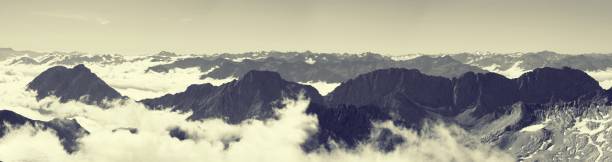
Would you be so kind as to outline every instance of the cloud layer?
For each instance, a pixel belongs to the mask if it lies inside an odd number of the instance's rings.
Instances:
[[[91,133],[79,140],[79,151],[69,155],[64,151],[54,132],[41,130],[35,127],[26,126],[11,129],[7,135],[0,140],[0,160],[7,161],[175,161],[226,161],[230,162],[255,161],[294,161],[298,162],[333,161],[362,161],[366,162],[379,161],[513,161],[511,156],[491,146],[479,143],[460,128],[441,124],[431,124],[422,132],[418,133],[411,130],[397,127],[390,123],[377,123],[373,135],[382,129],[388,129],[407,140],[392,152],[381,152],[373,141],[366,141],[353,150],[338,148],[330,150],[316,150],[310,153],[303,152],[301,145],[317,130],[317,118],[303,113],[309,104],[309,100],[285,100],[287,107],[277,110],[278,118],[265,121],[251,120],[235,125],[228,124],[219,119],[211,119],[203,121],[187,121],[188,114],[159,110],[148,110],[141,104],[133,101],[109,103],[111,107],[107,109],[75,102],[59,103],[57,98],[50,97],[37,101],[33,92],[25,91],[25,85],[39,73],[48,68],[43,66],[4,65],[0,70],[0,108],[14,111],[29,118],[46,121],[56,118],[66,118],[75,119]],[[144,73],[144,68],[148,67],[143,62],[141,66],[119,65],[89,65],[92,71],[122,93],[136,99],[181,91],[188,85],[194,83],[201,83],[197,69],[189,69],[174,71],[167,74],[151,73]],[[169,136],[170,129],[177,127],[186,131],[191,137],[182,141]],[[125,130],[112,131],[118,128],[137,128],[138,132],[133,134]]]

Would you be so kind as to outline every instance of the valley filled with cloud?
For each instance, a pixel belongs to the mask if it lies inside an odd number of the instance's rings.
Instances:
[[[115,65],[87,64],[90,69],[112,87],[131,99],[121,101],[106,101],[112,106],[104,108],[75,101],[61,103],[57,97],[48,97],[37,101],[35,93],[26,89],[28,83],[51,65],[12,65],[8,62],[3,62],[0,74],[0,108],[12,111],[31,119],[45,121],[60,118],[75,120],[89,133],[77,140],[78,151],[71,153],[65,151],[54,130],[29,125],[9,127],[8,131],[0,140],[0,160],[7,161],[365,161],[403,161],[407,159],[411,161],[513,161],[510,155],[487,144],[482,144],[469,136],[459,127],[432,122],[427,131],[420,132],[398,127],[389,122],[376,123],[373,135],[382,128],[386,128],[408,140],[392,151],[386,152],[379,149],[373,141],[365,141],[354,149],[345,149],[340,142],[331,144],[337,146],[331,149],[322,148],[309,152],[303,151],[302,146],[317,130],[317,117],[304,113],[310,102],[304,98],[298,100],[284,99],[285,107],[276,110],[278,118],[265,120],[248,120],[238,124],[229,124],[220,119],[209,119],[201,121],[186,120],[189,114],[162,110],[151,110],[135,100],[160,96],[164,94],[182,91],[190,84],[209,82],[218,85],[223,84],[222,80],[200,80],[198,69],[179,69],[163,74],[145,72],[146,68],[153,65],[145,61]],[[180,140],[169,135],[172,128],[180,128],[190,135],[188,139]]]

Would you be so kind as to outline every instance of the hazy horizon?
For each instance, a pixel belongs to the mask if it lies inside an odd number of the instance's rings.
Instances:
[[[84,1],[70,0],[48,1],[24,0],[0,0],[0,19],[3,23],[1,33],[0,46],[22,50],[45,51],[78,51],[88,53],[114,53],[136,55],[155,53],[164,50],[179,53],[237,53],[253,51],[301,51],[351,53],[373,52],[389,55],[399,55],[417,53],[433,54],[484,51],[499,53],[550,51],[573,54],[588,53],[612,53],[612,29],[612,9],[612,1],[592,0],[581,1],[563,0],[550,0],[534,1],[524,0],[510,1],[470,0],[462,1],[436,0],[394,0],[372,1],[365,0],[311,1],[287,0],[232,0],[228,1],[214,0],[193,0],[175,1],[153,0],[120,1],[116,0],[102,1]]]
[[[146,53],[93,53],[71,50],[73,51],[42,51],[26,49],[17,49],[10,47],[1,47],[0,45],[0,49],[11,49],[15,51],[29,51],[39,53],[55,53],[76,54],[99,55],[111,54],[112,55],[114,54],[126,56],[140,56],[153,55],[158,54],[162,52],[168,52],[173,53],[179,55],[201,55],[228,54],[238,54],[254,52],[281,52],[285,53],[292,52],[299,52],[297,53],[309,52],[323,54],[356,54],[371,53],[378,54],[386,56],[395,56],[418,55],[449,55],[465,53],[478,54],[523,54],[545,52],[553,52],[558,54],[569,55],[595,54],[608,54],[612,55],[612,52],[608,53],[562,53],[555,51],[550,50],[532,51],[501,52],[485,51],[467,51],[463,52],[443,53],[409,53],[395,54],[381,53],[369,51],[361,52],[349,53],[351,52],[333,51],[328,52],[326,51],[321,52],[319,51],[306,50],[300,51],[286,51],[274,50],[252,51],[230,52],[215,52],[209,53],[203,52],[181,53],[175,51],[165,50],[161,50],[156,52]]]

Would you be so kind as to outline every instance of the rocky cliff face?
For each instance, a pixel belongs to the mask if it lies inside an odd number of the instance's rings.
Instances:
[[[592,78],[582,71],[568,68],[557,69],[553,68],[541,68],[525,74],[516,79],[509,79],[497,74],[489,73],[484,74],[469,72],[457,78],[450,79],[425,75],[416,70],[398,69],[386,69],[364,74],[354,79],[348,80],[338,87],[326,97],[327,103],[332,107],[343,104],[360,106],[367,105],[375,105],[392,114],[396,113],[406,120],[411,120],[411,117],[423,117],[430,113],[452,116],[471,108],[476,108],[473,115],[480,116],[488,113],[500,111],[502,107],[509,106],[517,102],[521,102],[529,104],[538,104],[573,101],[580,99],[588,99],[603,92],[597,81]]]
[[[376,106],[392,116],[396,119],[404,119],[412,122],[416,122],[428,116],[428,111],[444,114],[451,113],[452,97],[452,84],[451,80],[445,78],[425,75],[416,70],[398,69],[389,69],[379,70],[362,75],[356,78],[343,83],[326,97],[326,101],[330,107],[336,107],[340,105],[371,106]]]
[[[453,79],[453,106],[460,111],[469,108],[476,108],[473,115],[479,116],[498,111],[500,107],[511,105],[517,102],[519,99],[518,87],[514,81],[495,73],[475,73],[469,72],[457,78]]]
[[[112,88],[86,67],[81,64],[72,68],[68,68],[61,66],[57,66],[46,70],[29,83],[27,89],[36,91],[38,100],[52,95],[58,97],[62,103],[72,100],[80,100],[90,104],[96,104],[100,103],[104,100],[110,100],[123,98],[121,94]]]

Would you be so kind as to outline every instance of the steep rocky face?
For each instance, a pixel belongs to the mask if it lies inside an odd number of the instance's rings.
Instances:
[[[209,118],[222,118],[231,123],[238,123],[244,120],[252,118],[259,119],[266,119],[274,116],[274,108],[278,108],[283,106],[282,99],[287,98],[296,99],[302,94],[314,103],[322,103],[323,99],[313,87],[286,81],[280,77],[278,73],[266,71],[250,71],[238,80],[216,87],[209,84],[196,85],[192,85],[187,88],[185,92],[170,95],[166,95],[159,98],[149,99],[143,100],[142,102],[152,108],[173,107],[174,110],[183,111],[193,111],[193,115],[189,118],[195,120]]]
[[[596,80],[595,80],[587,74],[581,71],[565,67],[561,69],[551,68],[540,68],[524,74],[516,80],[519,87],[520,96],[522,101],[526,103],[535,103],[539,104],[562,101],[570,101],[575,100],[581,97],[584,98],[589,98],[593,96],[597,93],[603,91]]]
[[[322,105],[316,104],[311,104],[306,111],[306,113],[315,114],[318,120],[318,133],[310,138],[303,146],[308,151],[316,149],[323,144],[324,148],[329,148],[329,144],[330,140],[338,141],[350,148],[357,146],[358,142],[368,139],[372,130],[373,126],[372,122],[379,121],[389,120],[391,119],[389,115],[379,108],[374,106],[364,106],[360,107],[341,105],[334,108],[328,108]]]
[[[90,133],[82,127],[73,118],[72,120],[66,119],[54,119],[47,122],[29,119],[12,111],[8,110],[0,110],[0,129],[0,138],[1,138],[8,133],[9,129],[8,127],[12,127],[14,128],[23,126],[27,124],[31,126],[40,128],[43,130],[50,129],[56,132],[59,139],[66,152],[71,153],[78,150],[78,139]]]
[[[452,86],[451,81],[445,78],[425,75],[416,70],[410,70],[391,68],[393,69],[378,70],[368,74],[371,75],[362,75],[354,79],[349,80],[338,87],[327,96],[328,100],[331,105],[337,105],[343,103],[350,103],[359,106],[371,103],[386,97],[390,94],[400,94],[418,104],[434,107],[437,107],[451,104],[450,95],[450,91]]]
[[[194,84],[189,86],[184,92],[173,94],[167,94],[161,97],[152,99],[148,99],[142,100],[143,103],[153,109],[161,109],[171,107],[176,110],[184,111],[188,111],[194,107],[200,107],[203,102],[214,94],[219,88],[207,83],[208,84]]]
[[[33,120],[31,120],[12,111],[6,110],[0,110],[0,122],[4,124],[0,124],[0,137],[2,137],[8,132],[6,132],[8,128],[6,126],[4,123],[8,124],[9,125],[23,125],[27,123],[29,123]]]
[[[486,74],[469,72],[457,78],[453,79],[453,100],[454,98],[453,106],[457,108],[460,111],[470,107],[475,107],[476,109],[473,115],[478,116],[497,111],[499,107],[510,105],[518,101],[519,99],[518,87],[514,81],[498,74],[492,73],[484,73]]]
[[[330,107],[336,107],[343,104],[359,106],[364,106],[368,105],[379,106],[384,111],[395,117],[416,122],[417,121],[428,116],[426,112],[429,111],[445,114],[452,112],[449,106],[452,106],[452,84],[451,80],[445,78],[425,75],[416,70],[410,70],[393,68],[391,69],[378,70],[358,77],[345,82],[338,87],[326,97],[327,102]]]
[[[397,114],[403,119],[409,121],[417,121],[428,116],[429,112],[446,116],[452,116],[462,112],[467,109],[474,108],[473,116],[479,117],[489,113],[505,111],[502,107],[506,107],[520,101],[529,104],[540,104],[572,101],[580,99],[588,99],[603,92],[595,80],[582,71],[568,68],[557,69],[553,68],[541,68],[525,74],[516,79],[509,79],[497,74],[489,73],[484,74],[469,72],[457,78],[450,79],[425,75],[416,70],[398,69],[386,69],[364,74],[354,79],[348,80],[338,87],[325,98],[330,107],[344,104],[360,106],[369,105],[378,106],[393,116]]]
[[[448,116],[452,116],[464,111],[465,109],[475,107],[476,111],[473,115],[477,116],[496,111],[497,107],[510,105],[518,101],[519,97],[518,88],[514,81],[497,74],[489,73],[484,74],[469,72],[455,79],[450,79],[426,75],[421,73],[417,70],[397,69],[384,69],[365,74],[345,82],[328,95],[326,99],[331,108],[343,104],[360,106],[367,105],[373,105],[381,107],[387,112],[399,115],[401,118],[410,122],[415,122],[427,117],[429,112]]]
[[[79,100],[83,98],[84,103],[95,104],[100,103],[107,98],[109,100],[122,98],[121,94],[112,88],[86,67],[81,64],[72,68],[68,68],[61,66],[57,66],[46,70],[29,83],[27,89],[36,91],[38,100],[52,95],[57,96],[60,100],[60,102],[66,102],[72,100]]]
[[[498,144],[502,146],[519,145],[527,139],[513,138],[518,135],[523,136],[522,129],[538,122],[542,122],[547,114],[559,107],[565,107],[566,110],[558,112],[575,113],[581,113],[597,102],[597,96],[606,95],[610,98],[611,90],[604,92],[595,80],[581,71],[568,68],[542,68],[526,74],[516,79],[510,79],[495,73],[478,73],[468,72],[456,78],[450,79],[425,75],[416,70],[398,69],[391,69],[379,70],[364,74],[343,83],[326,97],[327,107],[314,104],[308,109],[319,117],[319,134],[305,144],[306,148],[317,146],[314,141],[322,143],[327,139],[333,139],[352,147],[355,142],[370,138],[366,132],[371,131],[372,125],[368,122],[390,120],[399,125],[417,128],[424,119],[441,119],[446,121],[451,120],[471,131],[478,133],[487,132],[482,136],[482,140]],[[382,148],[389,149],[394,144],[386,144],[382,142]],[[390,141],[401,142],[401,139],[392,138]],[[516,152],[524,153],[527,149],[522,149]]]

